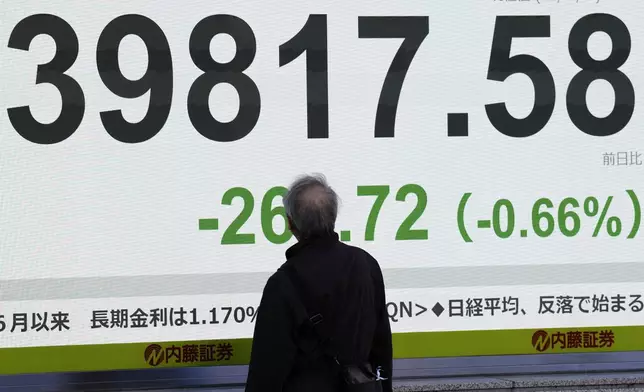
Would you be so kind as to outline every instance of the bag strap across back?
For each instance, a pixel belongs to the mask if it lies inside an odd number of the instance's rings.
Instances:
[[[300,304],[308,319],[306,323],[316,336],[322,349],[322,353],[333,360],[332,365],[338,370],[340,378],[344,381],[342,391],[359,392],[382,392],[382,385],[379,370],[375,374],[371,366],[367,363],[356,366],[346,366],[340,362],[331,331],[333,324],[332,320],[323,316],[323,314],[332,314],[321,302],[316,300],[304,283],[293,266],[289,266],[283,270],[289,279],[299,299]]]
[[[284,271],[294,287],[299,299],[304,307],[311,327],[320,341],[322,348],[324,354],[331,358],[339,365],[338,352],[334,345],[334,341],[331,330],[333,324],[328,316],[330,314],[325,306],[319,301],[317,301],[306,286],[293,266],[288,266]],[[327,313],[327,317],[323,316]]]

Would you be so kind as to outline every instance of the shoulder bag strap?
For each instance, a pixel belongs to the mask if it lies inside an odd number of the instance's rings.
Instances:
[[[333,326],[328,319],[323,316],[323,310],[324,308],[320,302],[315,300],[310,291],[306,287],[304,283],[297,273],[293,266],[288,266],[284,271],[293,285],[298,296],[306,311],[310,321],[310,325],[322,344],[323,352],[334,360],[339,366],[338,353],[334,346],[334,342],[330,330]]]

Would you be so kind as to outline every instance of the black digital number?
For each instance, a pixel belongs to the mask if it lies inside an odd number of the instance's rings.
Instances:
[[[394,137],[396,116],[401,90],[408,70],[415,55],[429,32],[429,21],[427,16],[360,16],[358,20],[359,28],[359,38],[403,38],[403,41],[392,61],[385,78],[379,99],[375,123],[375,138]]]
[[[85,98],[81,87],[78,82],[66,73],[76,61],[79,51],[79,44],[77,36],[72,27],[64,20],[59,17],[48,14],[36,14],[21,20],[15,27],[10,36],[8,46],[12,48],[27,51],[34,38],[42,34],[50,36],[54,41],[56,48],[55,55],[49,63],[37,65],[36,84],[47,83],[51,84],[57,88],[60,94],[62,102],[61,112],[57,119],[51,123],[45,124],[38,122],[33,116],[29,106],[14,107],[7,110],[9,119],[13,127],[22,137],[31,142],[39,144],[53,144],[61,142],[71,136],[78,128],[83,118],[85,110]]]
[[[294,37],[279,47],[279,66],[281,67],[288,64],[306,52],[306,64],[307,104],[307,116],[308,138],[328,138],[329,129],[328,100],[328,64],[327,29],[327,16],[311,14],[303,27]]]
[[[512,75],[519,73],[524,74],[530,78],[534,86],[535,96],[533,109],[526,118],[520,119],[513,117],[508,111],[505,103],[499,103],[489,104],[485,106],[488,118],[493,126],[504,135],[519,138],[532,136],[542,130],[549,121],[554,111],[556,94],[553,76],[547,66],[540,60],[533,56],[525,54],[510,56],[511,45],[513,38],[535,38],[550,37],[550,16],[499,16],[496,20],[487,78],[494,81],[503,82]]]
[[[196,130],[205,137],[211,140],[221,142],[231,142],[241,139],[250,133],[259,119],[261,105],[260,94],[256,84],[244,71],[250,66],[254,59],[256,52],[256,41],[252,28],[243,20],[233,15],[214,15],[205,18],[198,23],[192,32],[189,43],[189,51],[194,64],[204,73],[195,80],[190,89],[188,96],[188,114],[191,122]],[[220,83],[228,83],[236,89],[239,96],[240,107],[236,117],[230,123],[223,123],[215,119],[209,109],[208,99],[213,87]],[[236,52],[234,57],[229,63],[220,63],[214,60],[210,53],[210,43],[214,36],[221,33],[229,34],[234,40],[236,44]]]
[[[255,59],[257,44],[253,30],[244,20],[232,15],[213,15],[203,19],[194,27],[189,40],[189,51],[193,62],[203,73],[192,83],[187,98],[188,117],[198,133],[213,141],[232,142],[246,137],[257,124],[261,110],[261,98],[257,84],[245,73]],[[125,120],[121,110],[102,111],[100,117],[106,130],[114,139],[126,143],[142,143],[157,135],[167,122],[171,109],[173,90],[173,67],[170,46],[162,29],[153,20],[141,15],[130,14],[114,18],[101,33],[96,47],[96,59],[99,76],[107,88],[119,97],[133,99],[150,93],[148,110],[142,120],[133,124]],[[632,45],[629,29],[619,18],[608,14],[591,14],[580,19],[571,29],[568,45],[571,59],[581,69],[569,84],[566,99],[568,114],[575,126],[588,135],[602,137],[616,134],[626,127],[634,114],[635,92],[632,82],[620,69],[630,57]],[[28,52],[35,37],[46,34],[54,40],[56,51],[51,61],[37,66],[36,84],[49,83],[58,89],[63,104],[58,119],[48,124],[37,122],[29,105],[7,109],[9,119],[15,130],[26,140],[39,144],[56,144],[68,138],[80,127],[85,111],[85,96],[79,83],[67,73],[79,55],[79,41],[73,29],[65,20],[51,14],[36,14],[21,20],[10,34],[8,47]],[[553,75],[543,61],[529,54],[510,55],[514,38],[546,38],[551,36],[550,16],[528,16],[498,16],[496,20],[487,74],[488,80],[503,82],[514,74],[524,74],[532,80],[535,94],[534,104],[529,115],[523,119],[512,117],[504,102],[489,104],[484,107],[491,124],[504,135],[519,138],[535,135],[547,125],[554,111],[556,96]],[[376,138],[394,137],[397,110],[404,81],[415,55],[429,33],[428,16],[359,16],[358,21],[358,36],[362,39],[400,38],[402,42],[387,71],[380,94],[375,119],[374,134]],[[327,15],[313,13],[299,32],[279,47],[279,67],[284,66],[306,54],[307,121],[308,138],[329,138],[328,46]],[[119,66],[118,48],[123,38],[131,34],[138,36],[147,47],[148,62],[145,74],[138,80],[127,80]],[[212,89],[220,83],[230,84],[239,94],[239,109],[233,121],[225,123],[213,118],[208,102]],[[590,84],[597,80],[606,80],[615,90],[615,107],[606,118],[597,118],[590,112],[586,98]],[[210,52],[210,43],[217,34],[229,34],[235,42],[236,51],[232,60],[226,63],[216,62]],[[604,32],[610,37],[613,48],[606,60],[595,60],[589,55],[588,40],[594,32]]]
[[[574,63],[582,69],[571,81],[567,94],[567,108],[571,121],[584,133],[594,136],[608,136],[618,133],[628,124],[634,112],[635,98],[634,88],[629,78],[618,69],[628,60],[631,50],[631,38],[627,27],[621,20],[614,16],[606,14],[592,14],[584,17],[577,22],[572,29],[569,38],[569,47],[570,55]],[[586,97],[589,86],[594,81],[603,79],[610,83],[615,92],[615,106],[611,114],[604,118],[595,117],[589,110]],[[590,56],[588,48],[588,40],[592,34],[600,31],[606,33],[612,40],[612,51],[607,59],[600,61],[595,60]]]
[[[113,20],[105,27],[98,40],[96,58],[99,75],[106,87],[113,93],[122,98],[137,98],[149,92],[149,106],[145,117],[137,123],[131,123],[124,119],[121,110],[104,111],[99,114],[106,130],[114,139],[126,143],[137,143],[146,141],[153,137],[162,129],[168,118],[171,107],[173,87],[172,62],[170,48],[166,37],[161,28],[153,21],[146,17],[139,15],[130,14],[121,16]],[[131,34],[138,36],[146,44],[148,56],[147,70],[139,80],[129,80],[122,73],[119,66],[118,49],[123,38]]]

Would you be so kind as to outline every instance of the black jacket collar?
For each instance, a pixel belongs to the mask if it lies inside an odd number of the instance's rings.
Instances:
[[[312,236],[306,239],[301,240],[286,250],[286,258],[290,259],[296,256],[303,250],[315,246],[319,246],[330,245],[335,243],[339,241],[339,235],[334,231],[331,232],[321,233]]]

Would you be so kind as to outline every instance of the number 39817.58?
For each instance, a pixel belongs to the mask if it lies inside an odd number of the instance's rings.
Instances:
[[[257,48],[254,32],[245,21],[236,16],[219,14],[206,17],[195,26],[189,38],[189,51],[193,62],[203,73],[192,82],[187,99],[187,111],[193,127],[207,139],[220,142],[236,141],[248,135],[258,122],[261,110],[260,92],[256,84],[245,72],[254,60]],[[173,65],[170,47],[163,31],[153,20],[141,15],[129,14],[115,18],[103,29],[98,40],[96,52],[97,69],[102,81],[111,92],[123,98],[137,98],[149,92],[149,108],[143,119],[135,123],[125,120],[120,110],[103,111],[99,114],[105,129],[114,139],[126,143],[139,143],[151,139],[162,129],[168,118],[172,104],[173,82]],[[609,136],[617,133],[629,123],[634,111],[635,93],[631,80],[618,69],[628,60],[631,49],[631,38],[627,28],[619,18],[607,14],[592,14],[580,19],[573,27],[569,37],[569,51],[573,62],[582,69],[569,83],[566,100],[570,120],[584,133],[594,136]],[[85,96],[79,83],[66,73],[75,62],[79,52],[79,41],[73,28],[63,18],[48,14],[36,14],[21,20],[12,31],[8,47],[27,51],[34,38],[42,34],[50,36],[56,44],[56,53],[51,62],[37,66],[36,84],[49,83],[58,89],[62,98],[62,109],[57,119],[49,124],[40,123],[33,117],[29,106],[8,108],[8,116],[15,130],[25,139],[37,144],[55,144],[68,138],[79,128],[85,113]],[[535,100],[531,113],[523,119],[514,118],[507,110],[505,102],[485,105],[488,119],[499,132],[512,137],[527,137],[535,134],[544,128],[553,114],[556,96],[554,79],[548,67],[536,57],[525,54],[509,56],[513,38],[550,37],[550,16],[499,16],[496,21],[489,62],[487,79],[500,82],[517,73],[528,75],[534,84]],[[382,85],[374,123],[374,137],[394,137],[397,107],[404,80],[415,55],[429,32],[429,18],[425,16],[360,16],[358,20],[358,38],[398,38],[403,40],[390,65]],[[309,15],[307,22],[297,34],[279,47],[279,66],[285,66],[306,52],[307,138],[327,138],[329,133],[327,15]],[[130,34],[138,36],[147,47],[148,60],[146,73],[139,80],[129,80],[121,72],[118,63],[118,47],[123,38]],[[209,108],[208,99],[213,87],[221,83],[227,83],[234,87],[239,95],[239,110],[232,122],[224,123],[214,118]],[[588,109],[586,94],[590,83],[601,79],[608,81],[614,87],[616,104],[611,114],[604,118],[596,118]],[[236,54],[227,64],[218,62],[210,55],[210,41],[218,34],[229,34],[236,42]],[[596,31],[606,32],[612,40],[613,50],[607,59],[599,61],[589,56],[588,38]]]

